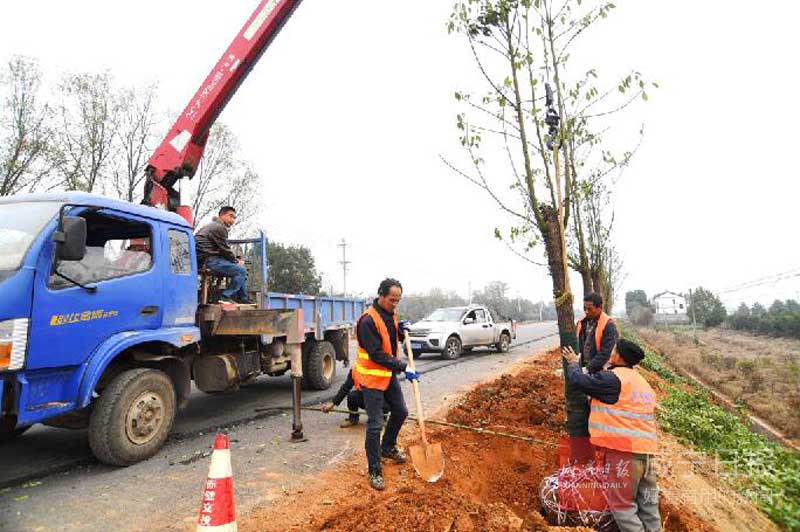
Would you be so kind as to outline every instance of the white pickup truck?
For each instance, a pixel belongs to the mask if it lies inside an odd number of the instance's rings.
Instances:
[[[439,308],[422,320],[412,325],[409,332],[412,350],[416,353],[439,352],[444,359],[456,359],[465,351],[469,351],[478,346],[490,346],[503,353],[509,350],[512,339],[516,338],[516,326],[513,321],[495,323],[490,311],[485,307],[478,304],[464,307]]]

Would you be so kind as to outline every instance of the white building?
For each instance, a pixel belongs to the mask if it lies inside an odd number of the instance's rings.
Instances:
[[[665,291],[657,294],[651,298],[651,304],[656,314],[656,319],[666,319],[671,322],[679,322],[688,321],[687,307],[688,308],[686,299],[683,295],[669,291]]]

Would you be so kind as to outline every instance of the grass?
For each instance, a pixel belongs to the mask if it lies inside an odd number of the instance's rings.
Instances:
[[[731,475],[734,487],[759,507],[777,524],[786,530],[800,531],[800,454],[779,445],[752,431],[740,417],[713,403],[708,392],[693,385],[671,371],[657,352],[647,344],[628,326],[622,325],[623,336],[639,343],[645,349],[645,358],[641,365],[657,374],[669,383],[666,397],[662,400],[658,413],[659,423],[663,430],[674,435],[683,443],[716,458]]]

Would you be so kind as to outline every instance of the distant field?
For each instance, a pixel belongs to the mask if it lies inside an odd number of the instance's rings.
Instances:
[[[751,412],[767,421],[787,436],[797,441],[800,437],[800,340],[767,337],[721,329],[697,330],[699,344],[695,345],[690,327],[679,327],[670,329],[636,328],[640,335],[649,343],[660,348],[670,364],[684,368],[732,400],[745,405]]]

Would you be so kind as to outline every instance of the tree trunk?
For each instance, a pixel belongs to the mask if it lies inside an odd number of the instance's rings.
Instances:
[[[606,313],[610,315],[613,307],[613,301],[611,297],[610,290],[602,271],[599,270],[592,272],[592,279],[593,291],[598,294],[603,298],[603,308]]]
[[[581,274],[583,287],[583,296],[593,291],[593,284],[590,272],[589,272],[588,268],[578,272]]]
[[[557,212],[550,205],[542,205],[541,212],[545,225],[542,231],[553,287],[560,341],[561,347],[570,346],[579,353],[577,338],[575,333],[576,327],[574,315],[572,294],[568,290],[567,271],[564,266],[564,247]],[[565,395],[567,415],[566,427],[569,435],[574,438],[581,438],[588,437],[588,404],[586,395],[570,387],[565,377]],[[562,361],[562,366],[566,376],[566,363]]]

